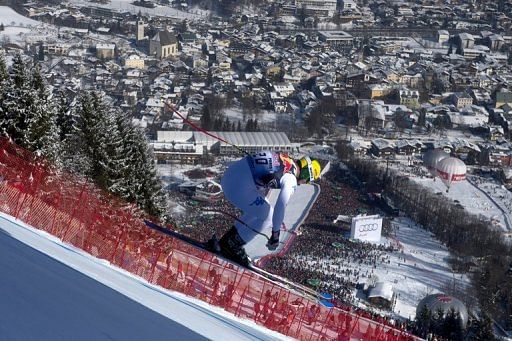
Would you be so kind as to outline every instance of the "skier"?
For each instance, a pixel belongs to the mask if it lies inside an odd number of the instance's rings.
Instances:
[[[242,216],[218,242],[222,255],[244,266],[249,266],[249,260],[243,246],[250,241],[258,234],[262,234],[264,229],[271,226],[273,231],[266,246],[271,250],[275,250],[279,244],[280,229],[283,221],[287,204],[297,185],[311,182],[319,178],[321,173],[321,167],[319,162],[306,157],[296,160],[291,159],[287,154],[270,151],[262,151],[255,154],[246,156],[230,165],[222,177],[221,184],[226,199],[243,212]],[[274,207],[267,199],[266,195],[269,189],[281,189]]]

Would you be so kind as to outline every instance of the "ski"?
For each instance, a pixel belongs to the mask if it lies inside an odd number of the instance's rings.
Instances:
[[[263,269],[259,267],[253,263],[251,263],[250,268],[252,270],[268,278],[270,278],[283,284],[289,288],[292,288],[303,293],[312,298],[318,299],[318,293],[314,290],[301,284],[295,283],[281,276],[274,274]]]
[[[248,269],[276,285],[280,286],[293,291],[302,296],[305,297],[316,300],[318,299],[318,293],[307,287],[293,282],[280,276],[271,273],[259,267],[252,262],[249,265]],[[192,238],[166,228],[147,220],[143,220],[146,226],[152,229],[178,239],[203,250],[210,253],[214,253],[205,246],[207,245]],[[238,266],[243,266],[224,257],[216,252],[215,254],[219,257],[226,261],[237,265]]]
[[[195,239],[163,227],[152,222],[148,220],[144,220],[145,225],[150,228],[165,234],[169,236],[173,237],[200,248],[210,252],[206,247],[205,243],[200,242]]]

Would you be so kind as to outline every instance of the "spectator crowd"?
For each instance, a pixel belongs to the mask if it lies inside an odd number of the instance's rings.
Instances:
[[[320,292],[328,292],[334,296],[334,303],[340,308],[356,312],[365,317],[386,320],[386,318],[367,310],[356,307],[356,287],[372,282],[374,275],[373,270],[383,263],[389,263],[389,251],[397,251],[395,247],[349,240],[350,226],[343,222],[332,223],[339,215],[354,216],[363,212],[369,214],[380,213],[377,208],[371,206],[366,197],[361,191],[361,184],[356,181],[343,170],[332,167],[331,171],[320,181],[321,192],[292,245],[289,252],[282,257],[272,257],[266,266],[267,270],[296,282],[310,287]],[[209,201],[196,201],[186,194],[178,192],[172,194],[177,202],[186,203],[186,213],[175,218],[178,231],[200,241],[206,241],[215,233],[220,237],[233,223],[233,216],[238,217],[241,213],[222,197]],[[388,323],[397,327],[398,322],[394,321]],[[385,219],[385,226],[390,226]],[[399,327],[406,327],[405,323]]]

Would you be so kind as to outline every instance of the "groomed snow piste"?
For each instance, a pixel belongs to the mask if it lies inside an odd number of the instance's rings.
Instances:
[[[61,243],[57,238],[30,227],[8,215],[1,213],[0,218],[0,266],[2,273],[0,284],[2,299],[0,306],[0,333],[2,340],[146,340],[169,339],[198,340],[206,339],[217,340],[283,340],[287,337],[249,322],[239,319],[219,308],[213,307],[201,301],[155,286],[121,269],[111,266],[108,262],[97,259],[72,246]]]

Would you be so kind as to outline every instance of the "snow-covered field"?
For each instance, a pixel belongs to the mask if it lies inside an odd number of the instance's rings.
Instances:
[[[154,8],[149,8],[138,6],[132,4],[134,0],[111,0],[108,4],[94,3],[84,0],[68,0],[68,2],[84,6],[92,6],[110,8],[117,10],[126,11],[136,14],[140,12],[144,15],[159,16],[164,16],[182,19],[199,19],[208,15],[208,11],[201,10],[197,8],[193,8],[188,11],[183,11],[167,6],[162,6],[158,5]]]
[[[454,274],[447,262],[450,254],[446,247],[436,240],[435,237],[407,218],[397,218],[391,223],[395,228],[396,236],[392,238],[394,242],[398,241],[402,247],[402,251],[389,253],[389,264],[383,263],[375,269],[368,269],[378,276],[379,280],[392,283],[397,296],[397,301],[393,311],[399,316],[413,318],[415,315],[416,307],[420,300],[428,294],[439,292],[443,292],[446,286],[455,284],[459,289],[469,284],[469,279],[466,275]]]
[[[495,184],[470,176],[468,180],[452,184],[448,193],[446,193],[446,187],[439,179],[423,178],[424,179],[414,178],[414,180],[425,186],[433,189],[436,193],[440,193],[450,199],[460,203],[467,211],[473,214],[481,215],[491,220],[495,221],[495,226],[505,231],[510,231],[512,226],[510,226],[512,214],[511,207],[512,193]]]
[[[24,36],[29,34],[33,28],[42,25],[40,22],[30,19],[19,14],[9,7],[5,6],[0,6],[0,23],[4,25],[4,30],[0,32],[0,44],[7,42],[20,42],[24,40]]]
[[[430,175],[426,176],[421,176],[421,174],[428,174],[427,170],[422,166],[408,167],[404,165],[405,161],[403,160],[399,163],[391,164],[391,167],[396,169],[402,174],[406,175],[412,180],[430,189],[434,192],[444,196],[448,199],[463,206],[470,214],[480,215],[485,219],[490,220],[496,228],[500,229],[509,234],[512,230],[512,192],[506,189],[494,179],[479,176],[471,174],[466,175],[467,180],[452,183],[448,192],[446,192],[447,188],[439,178],[434,178]]]
[[[275,340],[288,338],[247,321],[237,318],[221,309],[181,294],[169,291],[148,283],[140,278],[93,257],[72,246],[62,243],[54,237],[30,227],[5,214],[0,214],[0,266],[2,270],[0,289],[2,296],[0,330],[1,340],[140,340],[173,339],[196,340]]]
[[[6,6],[0,6],[0,22],[5,26],[16,26],[25,27],[36,26],[42,23],[39,22],[26,17],[19,14],[11,8]]]

